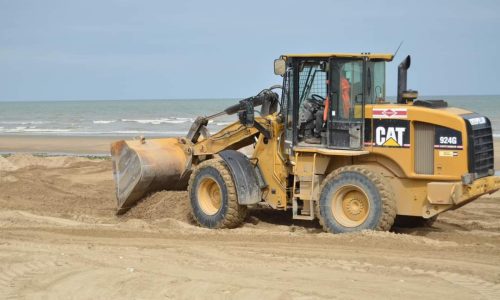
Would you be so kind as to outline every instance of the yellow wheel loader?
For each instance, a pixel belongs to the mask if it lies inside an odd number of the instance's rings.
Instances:
[[[407,70],[411,63],[409,55],[398,67],[398,90],[396,104],[386,100],[385,74],[386,63],[392,61],[393,54],[369,54],[322,53],[283,55],[274,62],[275,74],[283,77],[283,86],[273,86],[214,115],[198,117],[185,137],[120,141],[113,143],[111,149],[119,213],[123,213],[148,194],[158,190],[188,190],[193,217],[200,226],[211,228],[234,228],[242,223],[250,206],[265,205],[277,210],[292,210],[294,219],[311,220],[318,218],[325,231],[339,233],[363,230],[389,230],[397,217],[431,222],[442,212],[460,207],[485,194],[500,190],[500,176],[495,176],[492,128],[488,118],[467,110],[451,107],[443,100],[418,100],[417,92],[406,88]],[[211,134],[207,128],[208,121],[225,114],[237,114],[238,120],[216,133]],[[237,151],[243,147],[254,147],[247,155]],[[281,98],[276,92],[281,88]]]

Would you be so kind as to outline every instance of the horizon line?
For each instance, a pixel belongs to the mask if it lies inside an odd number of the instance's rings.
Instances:
[[[19,102],[72,102],[95,101],[162,101],[197,100],[235,100],[249,98],[247,97],[212,97],[208,98],[143,98],[133,99],[135,98],[121,99],[65,99],[49,100],[45,99],[35,100],[29,100],[25,99],[19,100],[6,100],[0,99],[0,102],[6,103]],[[448,94],[450,95],[442,94],[438,94],[434,95],[419,95],[419,97],[454,97],[461,96],[459,97],[474,96],[500,96],[500,94]],[[396,95],[387,95],[386,98],[392,99],[398,96]]]

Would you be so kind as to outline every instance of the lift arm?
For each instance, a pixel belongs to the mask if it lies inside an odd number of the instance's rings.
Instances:
[[[225,115],[232,115],[238,113],[239,115],[239,123],[244,125],[247,127],[255,127],[268,138],[270,138],[269,130],[268,132],[260,123],[254,124],[253,110],[257,106],[262,106],[262,115],[268,115],[275,112],[278,99],[278,95],[269,89],[265,89],[257,95],[239,101],[239,103],[231,106],[220,112],[209,116],[198,117],[192,125],[186,137],[186,139],[195,144],[198,142],[200,135],[205,139],[210,139],[210,135],[206,127],[208,124],[209,120]],[[221,133],[227,134],[228,129],[232,125],[222,130],[217,135]]]

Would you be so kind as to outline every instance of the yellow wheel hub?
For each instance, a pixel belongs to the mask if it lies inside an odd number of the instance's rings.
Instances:
[[[198,186],[197,193],[198,202],[200,207],[205,214],[210,215],[215,215],[220,209],[222,205],[222,192],[220,187],[218,183],[212,178],[207,177],[202,179]]]
[[[333,197],[331,205],[332,213],[337,222],[346,227],[356,227],[362,224],[367,219],[370,209],[370,204],[367,196],[358,186],[348,185],[340,188]]]

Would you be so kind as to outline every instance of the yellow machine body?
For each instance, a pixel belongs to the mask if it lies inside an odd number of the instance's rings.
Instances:
[[[111,151],[112,155],[119,212],[124,212],[147,194],[160,189],[173,190],[185,190],[191,173],[201,162],[215,157],[223,151],[230,149],[234,150],[253,145],[251,153],[247,153],[250,161],[261,176],[261,202],[280,210],[293,209],[295,219],[316,219],[315,208],[320,197],[322,184],[328,175],[342,167],[356,165],[384,177],[394,191],[397,215],[430,218],[442,212],[459,207],[485,194],[492,193],[500,189],[500,176],[496,176],[489,169],[487,175],[479,176],[470,172],[471,157],[471,134],[464,116],[474,113],[463,109],[450,107],[432,108],[414,105],[412,100],[405,104],[392,104],[382,101],[376,104],[356,105],[354,109],[356,118],[364,114],[365,134],[362,147],[358,149],[333,149],[327,146],[296,144],[291,147],[284,147],[286,126],[282,113],[276,112],[254,118],[255,126],[245,126],[241,121],[237,121],[216,133],[199,139],[186,137],[113,142]],[[387,61],[392,60],[393,54],[325,54],[285,55],[281,58],[320,57],[363,58]],[[440,131],[453,133],[453,146],[447,145],[446,135],[439,137]],[[404,121],[404,127],[392,126]]]
[[[293,199],[300,199],[311,206],[319,197],[321,184],[326,175],[339,167],[356,164],[371,168],[383,174],[391,183],[397,194],[397,210],[400,215],[431,217],[441,212],[460,206],[485,194],[494,192],[500,188],[500,176],[489,176],[478,179],[469,184],[463,184],[461,175],[467,173],[467,140],[463,139],[463,149],[446,150],[438,149],[433,150],[433,170],[431,174],[419,174],[415,169],[415,156],[418,149],[415,139],[417,123],[422,122],[461,130],[465,136],[466,129],[462,119],[457,115],[468,112],[458,108],[434,109],[415,107],[410,104],[375,106],[395,109],[404,107],[408,113],[411,140],[410,147],[377,147],[372,144],[366,144],[363,150],[336,150],[314,147],[296,147],[293,157],[283,153],[282,144],[279,138],[282,134],[283,125],[276,121],[276,115],[255,119],[271,130],[273,138],[265,144],[263,135],[258,138],[250,159],[257,164],[268,186],[263,190],[263,200],[275,209],[285,209],[292,204]],[[190,172],[196,166],[192,157],[212,157],[222,150],[235,149],[254,144],[254,138],[259,132],[253,128],[247,128],[236,122],[210,137],[192,145],[183,138],[173,138],[121,141],[113,143],[112,150],[114,172],[119,211],[125,211],[146,195],[157,190],[186,190]],[[295,185],[300,184],[300,190],[291,189],[288,183],[289,175],[293,176]],[[374,106],[367,106],[366,117],[373,120],[371,112]],[[289,197],[287,191],[294,191]]]

